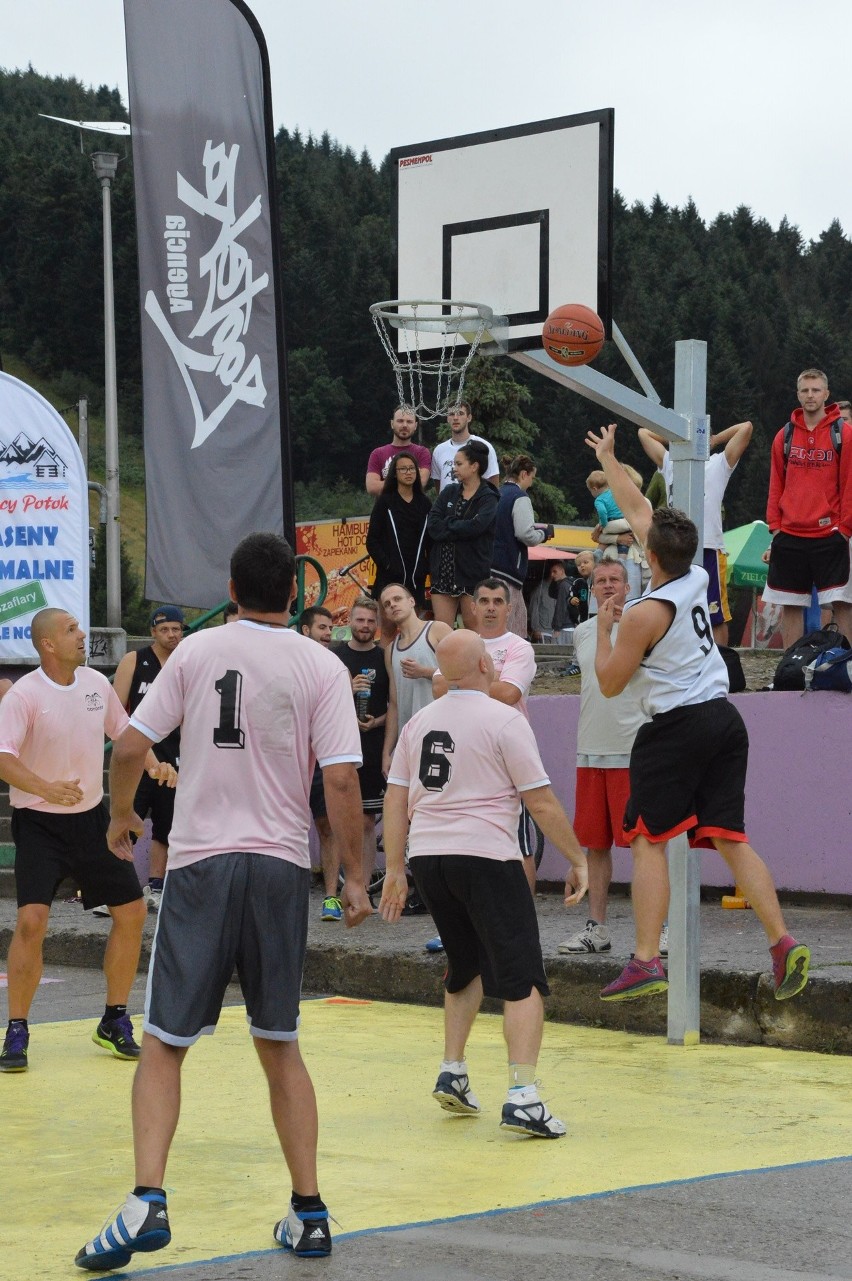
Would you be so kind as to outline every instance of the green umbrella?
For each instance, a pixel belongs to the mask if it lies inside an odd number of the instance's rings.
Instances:
[[[763,554],[770,545],[772,537],[765,522],[759,520],[726,532],[724,536],[727,553],[727,577],[729,586],[760,588],[765,586],[768,566],[762,560]]]

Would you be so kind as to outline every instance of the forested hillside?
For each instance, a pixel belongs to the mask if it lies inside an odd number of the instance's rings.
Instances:
[[[775,230],[743,207],[706,225],[693,206],[629,205],[618,195],[615,208],[614,315],[665,402],[671,403],[674,340],[693,337],[709,342],[709,408],[715,429],[749,417],[756,423],[755,439],[727,494],[728,525],[764,514],[770,434],[785,422],[794,405],[795,374],[812,363],[827,370],[835,396],[852,394],[852,245],[836,223],[810,244],[787,222]],[[276,137],[295,473],[304,517],[313,515],[339,479],[360,487],[367,453],[384,438],[395,397],[393,378],[368,316],[368,304],[391,293],[390,177],[387,165],[379,167],[329,138],[305,138],[282,129]],[[93,119],[126,119],[126,110],[115,91],[88,89],[73,80],[49,79],[30,71],[0,74],[0,354],[14,354],[53,384],[68,403],[87,393],[96,413],[102,403],[103,354],[100,198],[90,164],[73,130],[38,119],[38,112]],[[506,362],[480,362],[469,383],[479,424],[502,448],[524,445],[539,461],[540,477],[559,489],[538,496],[540,514],[593,516],[584,481],[591,462],[581,442],[601,415],[586,402]],[[120,426],[125,435],[141,432],[139,326],[130,146],[113,189]],[[632,379],[611,343],[596,366],[624,382]],[[651,475],[630,431],[629,457]]]

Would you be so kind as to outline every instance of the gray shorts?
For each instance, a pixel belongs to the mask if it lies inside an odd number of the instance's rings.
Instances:
[[[143,1029],[167,1044],[186,1047],[215,1030],[228,984],[236,970],[246,1004],[250,1033],[264,1040],[294,1040],[298,1038],[299,1004],[307,935],[310,870],[278,858],[255,853],[235,852],[211,856],[192,865],[168,871],[158,917],[147,983]]]

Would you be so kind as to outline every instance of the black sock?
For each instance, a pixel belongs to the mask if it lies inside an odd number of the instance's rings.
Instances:
[[[306,1213],[313,1211],[318,1211],[327,1212],[327,1207],[320,1197],[318,1193],[305,1196],[301,1196],[294,1191],[291,1194],[291,1200],[294,1208],[297,1212]]]
[[[143,1185],[139,1185],[133,1189],[133,1195],[140,1197],[147,1194],[156,1194],[160,1196],[165,1200],[166,1196],[164,1189],[156,1187],[151,1187]]]
[[[102,1022],[106,1023],[117,1019],[126,1015],[127,1009],[127,1005],[112,1005],[106,1004]]]
[[[15,1027],[19,1027],[28,1032],[28,1023],[27,1019],[10,1019],[7,1028],[7,1032],[9,1032]]]
[[[162,891],[164,884],[164,878],[149,876],[148,883],[148,887],[153,890],[156,889]]]

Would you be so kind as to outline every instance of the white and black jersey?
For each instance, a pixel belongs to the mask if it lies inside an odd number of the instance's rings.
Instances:
[[[685,706],[703,703],[726,696],[729,688],[727,669],[716,645],[708,616],[707,595],[708,576],[703,568],[692,565],[687,573],[647,592],[639,601],[627,601],[624,611],[648,600],[661,600],[674,607],[674,615],[667,631],[647,654],[629,683],[629,688],[646,714],[652,716]]]
[[[128,694],[126,710],[132,716],[156,678],[162,670],[162,666],[152,646],[148,645],[138,650],[136,654],[136,662]],[[167,762],[177,767],[180,759],[180,730],[178,727],[159,743],[154,744],[154,752],[158,760]]]

